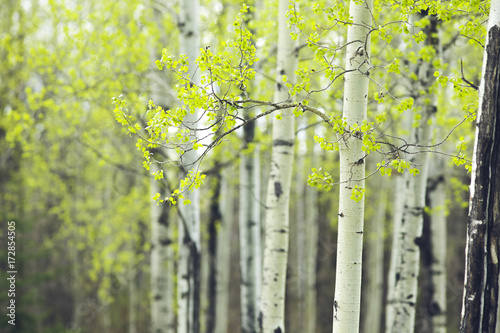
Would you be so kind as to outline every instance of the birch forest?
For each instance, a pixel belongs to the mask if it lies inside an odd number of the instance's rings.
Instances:
[[[500,0],[84,0],[1,0],[0,9],[0,332],[9,333],[317,333],[499,333],[500,181],[500,79]]]

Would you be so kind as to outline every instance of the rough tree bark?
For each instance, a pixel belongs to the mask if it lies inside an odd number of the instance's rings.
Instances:
[[[487,30],[487,38],[484,52],[482,77],[479,89],[479,106],[476,123],[476,133],[472,165],[469,206],[469,213],[466,246],[466,254],[465,277],[460,332],[494,332],[496,327],[498,302],[498,286],[499,268],[498,264],[500,228],[500,163],[499,159],[500,143],[500,122],[498,118],[500,102],[500,0],[492,0]]]

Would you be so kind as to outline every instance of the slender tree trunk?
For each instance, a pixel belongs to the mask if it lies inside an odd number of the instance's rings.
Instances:
[[[207,289],[206,292],[206,311],[205,316],[206,324],[205,331],[208,333],[213,333],[216,325],[216,313],[218,300],[217,299],[218,271],[219,262],[217,260],[220,240],[219,236],[222,220],[222,215],[220,202],[222,193],[222,174],[226,172],[225,170],[221,170],[219,165],[216,163],[214,167],[217,171],[211,178],[214,183],[213,195],[211,199],[209,210],[208,229],[208,249],[205,261],[208,267],[206,268],[207,278],[202,280],[204,286],[206,282]],[[223,248],[222,251],[227,251],[227,248]]]
[[[173,293],[169,288],[168,280],[173,278],[168,274],[173,274],[173,261],[167,261],[167,252],[172,243],[169,237],[169,218],[168,216],[169,208],[167,204],[162,204],[152,201],[150,210],[151,218],[151,282],[152,296],[151,305],[151,325],[153,333],[162,333],[172,331],[172,326],[174,312],[172,307],[171,300],[168,295]],[[163,193],[157,180],[150,179],[150,194],[152,198],[157,193]],[[158,164],[154,163],[151,166],[151,172],[157,172],[160,168]],[[172,268],[169,273],[167,267]]]
[[[360,190],[364,190],[365,166],[365,154],[362,150],[362,141],[353,134],[340,140],[340,180],[337,258],[335,296],[333,307],[333,333],[359,332],[361,284],[364,206],[364,196],[358,200],[350,199],[356,187]],[[369,59],[369,40],[369,33],[372,17],[372,0],[361,2],[351,0],[349,12],[354,24],[348,26],[346,61],[346,70],[350,71],[345,76],[343,114],[347,130],[356,125],[361,126],[366,119],[368,86],[367,66]]]
[[[79,217],[79,206],[82,201],[83,185],[83,167],[81,145],[77,144],[75,148],[75,156],[79,156],[74,160],[75,176],[73,191],[73,200],[71,208],[71,215],[73,224],[72,239],[71,260],[72,258],[72,288],[74,300],[73,301],[73,311],[72,328],[78,331],[81,330],[83,323],[82,308],[84,304],[82,288],[82,274],[81,274],[83,267],[80,266],[82,262],[81,255],[78,244],[84,241],[79,237],[78,229],[81,224]],[[81,133],[78,129],[75,135],[75,139],[81,137]]]
[[[263,269],[263,280],[261,298],[261,309],[262,333],[285,332],[284,319],[284,305],[286,274],[288,250],[289,218],[289,202],[292,170],[294,150],[295,133],[294,116],[290,109],[282,112],[282,120],[273,120],[273,142],[270,174],[267,186],[265,247]],[[283,83],[282,76],[286,75],[293,83],[294,75],[297,64],[297,51],[287,28],[287,22],[286,13],[290,2],[286,0],[280,0],[278,12],[278,46],[275,96],[274,101],[283,101],[289,99],[288,89]]]
[[[400,224],[398,234],[393,235],[396,239],[396,257],[391,258],[395,267],[395,272],[394,284],[388,288],[394,288],[393,297],[390,301],[389,306],[394,308],[388,313],[393,317],[388,317],[386,331],[394,333],[405,332],[412,333],[414,330],[419,270],[420,266],[420,243],[422,234],[429,155],[415,150],[410,150],[411,155],[410,160],[412,166],[418,167],[420,174],[413,176],[408,174],[404,175],[405,183],[403,213],[401,220],[394,222]],[[419,145],[426,146],[430,144],[432,132],[429,123],[436,111],[435,100],[429,100],[425,95],[425,101],[420,94],[414,96],[416,108],[420,117],[413,120],[419,123],[417,127],[412,125],[410,138],[410,142]],[[434,81],[432,64],[420,61],[417,71],[418,80],[413,91],[419,92],[424,91],[428,92],[430,87]],[[429,16],[430,23],[425,32],[427,36],[426,45],[437,49],[439,41],[437,37],[437,17]]]
[[[430,218],[431,258],[430,275],[432,286],[432,292],[429,304],[428,311],[431,317],[432,328],[434,333],[446,333],[447,329],[447,319],[446,312],[447,308],[446,291],[447,287],[446,276],[446,255],[447,235],[446,210],[445,175],[446,165],[444,159],[440,156],[436,156],[431,162],[430,172],[428,182],[428,194],[429,202],[432,214]]]
[[[175,296],[174,283],[174,268],[175,256],[173,248],[173,225],[171,216],[172,208],[167,204],[162,204],[152,201],[150,207],[151,231],[151,292],[152,296],[151,303],[151,333],[158,333],[174,332],[175,328],[175,312],[173,301]],[[166,74],[161,71],[154,71],[149,76],[151,97],[155,104],[168,110],[169,100],[165,90],[168,85]],[[154,8],[154,19],[160,31],[160,44],[166,43],[167,36],[161,29],[164,18],[166,14],[154,6],[153,0],[150,5]],[[160,181],[150,178],[150,200],[159,192],[162,198],[168,194]],[[159,56],[158,51],[152,45],[156,45],[156,41],[152,39],[150,52],[152,64]],[[163,170],[165,180],[175,177],[172,170]],[[160,171],[161,166],[154,162],[151,166],[151,174]],[[158,152],[160,160],[166,159],[167,151],[160,148]]]
[[[128,333],[137,333],[137,309],[138,291],[136,277],[136,271],[135,262],[136,256],[134,243],[136,239],[132,238],[129,242],[130,242],[130,249],[132,254],[129,260],[129,277],[128,281],[129,297],[129,303],[128,326]]]
[[[240,280],[241,312],[242,333],[254,333],[259,331],[259,324],[258,319],[262,278],[262,264],[261,209],[262,203],[260,171],[260,151],[259,144],[255,140],[255,122],[251,122],[243,128],[243,143],[240,158],[239,212],[240,259],[241,282]],[[246,24],[257,16],[257,8],[250,7]],[[252,117],[251,111],[244,111],[244,117],[247,119]],[[261,1],[250,1],[258,6]],[[252,89],[256,88],[258,83],[252,85]]]
[[[363,332],[368,333],[379,333],[381,329],[381,325],[383,304],[383,292],[384,276],[383,272],[384,256],[384,226],[387,204],[387,180],[378,176],[376,180],[378,185],[377,188],[380,194],[377,203],[375,214],[368,227],[368,233],[366,239],[366,250],[365,252],[368,257],[366,268],[368,282],[366,286],[366,291],[363,297],[366,308],[366,314],[364,315]]]
[[[294,174],[294,179],[293,181],[295,189],[292,207],[293,216],[290,220],[289,239],[290,239],[288,260],[285,303],[286,311],[286,330],[290,333],[299,333],[304,332],[305,315],[304,310],[305,264],[307,259],[304,255],[305,239],[305,204],[304,159],[306,155],[299,145],[296,145],[295,165],[297,170]],[[297,141],[306,139],[304,137],[305,132],[299,132],[297,136]],[[296,120],[305,120],[305,117]],[[297,128],[302,127],[298,123]]]
[[[386,333],[391,321],[394,316],[394,308],[392,304],[394,300],[394,294],[395,290],[394,286],[396,282],[396,263],[391,259],[396,257],[399,250],[398,245],[398,240],[397,236],[400,232],[400,222],[403,214],[404,194],[405,185],[404,184],[404,177],[399,175],[395,175],[393,181],[394,190],[393,195],[393,216],[392,220],[393,224],[392,231],[391,258],[388,274],[387,285],[388,285],[385,323]]]
[[[392,205],[393,212],[392,221],[392,238],[390,262],[387,277],[387,299],[385,313],[385,326],[386,332],[394,317],[394,311],[395,309],[393,305],[395,296],[396,274],[396,262],[394,258],[396,258],[400,249],[398,243],[398,235],[400,234],[401,226],[401,222],[403,215],[403,211],[405,200],[405,189],[406,179],[409,175],[394,174],[391,178],[394,190],[392,200],[393,204]],[[406,130],[412,127],[413,116],[409,112],[405,112],[402,116],[401,123],[393,129],[393,135],[401,135],[398,130],[400,128]],[[410,139],[409,133],[402,136],[408,143]],[[407,80],[403,80],[403,85],[409,86],[412,84]],[[404,44],[399,47],[403,48],[408,47]],[[405,159],[407,157],[403,155]]]
[[[179,254],[177,299],[178,309],[178,333],[199,333],[200,299],[200,242],[199,192],[195,189],[191,192],[186,193],[186,200],[190,201],[191,205],[184,205],[183,200],[179,202],[180,221],[179,226]],[[181,53],[186,54],[191,65],[189,72],[190,78],[196,82],[198,78],[195,74],[195,60],[199,53],[200,30],[199,25],[199,11],[200,5],[198,0],[181,0],[180,5],[179,25],[180,33],[180,43]],[[197,170],[198,161],[198,154],[193,150],[189,149],[193,146],[189,143],[185,148],[185,153],[182,157],[183,168],[186,173],[190,170]],[[190,129],[192,135],[191,139],[195,139],[198,116],[197,110],[188,110],[184,120],[184,125]]]
[[[498,260],[499,255],[500,219],[500,163],[499,159],[500,143],[500,122],[498,118],[500,105],[500,1],[492,0],[483,61],[483,72],[479,90],[479,106],[476,123],[476,135],[473,155],[470,190],[469,213],[466,247],[466,254],[465,277],[460,332],[494,332],[496,327],[498,306],[499,271]]]
[[[260,201],[259,203],[260,194],[259,153],[258,146],[253,146],[253,149],[249,155],[244,152],[240,155],[240,187],[239,226],[240,240],[241,300],[242,324],[242,332],[249,333],[253,333],[258,332],[259,328],[258,322],[259,304],[261,288],[261,246]],[[253,122],[244,127],[244,148],[248,148],[249,144],[253,143],[254,139],[254,122]]]
[[[218,234],[217,251],[217,274],[216,297],[217,302],[214,306],[216,307],[215,316],[215,327],[214,331],[217,333],[226,333],[228,329],[229,299],[230,254],[231,242],[231,234],[234,218],[233,213],[234,207],[233,202],[234,194],[233,188],[230,183],[230,176],[232,173],[228,170],[222,173],[221,185],[220,202],[221,222]]]
[[[304,264],[304,315],[304,322],[303,324],[304,332],[316,332],[317,298],[317,276],[316,272],[317,264],[319,223],[318,218],[318,196],[317,189],[307,186],[305,193],[306,203],[305,207],[306,211],[306,217],[304,223],[305,227]],[[311,166],[308,171],[317,165],[319,158],[319,152],[314,151],[314,144],[312,140],[307,140],[307,150],[311,158]],[[314,137],[314,127],[310,127],[307,137],[310,138]]]

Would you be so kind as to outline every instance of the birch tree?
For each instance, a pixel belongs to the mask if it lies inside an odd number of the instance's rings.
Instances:
[[[398,233],[394,235],[396,239],[396,257],[391,258],[395,267],[395,274],[394,283],[388,287],[394,289],[393,298],[387,306],[394,307],[388,313],[386,332],[413,332],[414,328],[418,279],[420,263],[420,257],[419,240],[422,234],[424,208],[429,156],[414,149],[409,149],[411,165],[418,166],[420,174],[416,176],[409,174],[404,174],[405,182],[403,212],[401,220],[394,222],[399,224]],[[410,140],[418,147],[428,147],[431,143],[431,135],[432,131],[430,125],[433,116],[436,111],[435,101],[432,94],[428,98],[420,95],[421,90],[428,92],[435,79],[433,75],[432,64],[422,59],[419,63],[417,69],[418,80],[414,82],[412,91],[419,93],[412,96],[416,101],[416,107],[411,129]],[[430,22],[425,32],[426,36],[425,44],[433,49],[436,55],[438,46],[437,29],[437,17],[429,16]]]
[[[258,322],[260,291],[261,293],[261,235],[260,212],[260,203],[258,200],[260,196],[260,175],[258,150],[258,146],[252,145],[254,141],[255,126],[253,122],[244,128],[243,139],[245,149],[240,156],[239,222],[240,250],[241,290],[242,332],[258,332],[259,328]]]
[[[229,176],[230,172],[223,172],[221,182],[221,195],[220,199],[221,225],[218,233],[217,252],[217,272],[216,297],[215,324],[214,331],[218,333],[225,333],[228,329],[229,290],[230,260],[230,251],[227,249],[230,248],[233,222],[234,218],[234,208],[233,201],[234,190]]]
[[[381,325],[383,305],[384,273],[383,265],[384,263],[384,227],[386,219],[387,205],[387,201],[386,189],[388,183],[380,176],[375,179],[377,183],[376,187],[380,190],[375,211],[371,220],[371,225],[367,227],[369,232],[366,236],[365,254],[369,257],[364,271],[368,274],[366,288],[362,298],[365,305],[365,314],[363,317],[363,332],[368,333],[379,333],[381,330]]]
[[[151,201],[150,207],[151,229],[151,253],[150,257],[151,281],[151,325],[152,333],[160,333],[173,332],[175,328],[175,313],[173,300],[175,296],[174,285],[174,266],[175,258],[172,239],[172,222],[169,215],[171,208],[167,205],[162,205],[155,201]],[[165,107],[169,104],[168,91],[169,87],[165,73],[155,71],[149,74],[150,83],[150,92],[152,100],[160,106]],[[152,1],[153,18],[160,31],[160,40],[163,45],[167,42],[167,35],[161,28],[163,19],[166,14],[164,10],[154,7],[154,2]],[[155,177],[150,178],[150,195],[152,199],[157,194],[166,195],[164,185],[159,183]],[[153,163],[150,170],[153,175],[164,171],[160,163]],[[151,36],[151,45],[150,52],[153,64],[158,56],[157,51],[151,47],[155,45],[153,36]],[[167,157],[168,152],[160,148],[156,152],[156,159],[160,161]],[[172,169],[166,178],[172,178]]]
[[[200,293],[200,252],[201,248],[200,231],[199,192],[195,189],[192,191],[188,191],[179,206],[180,219],[179,228],[179,253],[177,299],[178,307],[178,333],[199,333]],[[181,0],[178,26],[180,30],[180,51],[187,56],[188,61],[193,63],[199,54],[200,42],[199,9],[200,5],[198,0]],[[197,137],[196,127],[198,126],[199,116],[196,109],[187,110],[184,120],[184,127],[189,134],[189,142],[183,148],[184,153],[181,160],[185,175],[190,171],[197,170],[199,156],[193,148],[193,142]],[[190,80],[195,84],[199,82],[195,66],[191,66],[187,74]],[[185,206],[189,202],[191,206]]]
[[[317,265],[318,243],[319,223],[318,218],[319,214],[318,209],[318,195],[317,190],[307,186],[306,191],[306,206],[305,234],[304,265],[304,313],[303,317],[305,320],[303,326],[306,332],[316,332],[317,298],[317,278],[316,269]],[[307,140],[307,151],[312,155],[311,160],[311,165],[317,165],[319,158],[319,152],[315,150],[312,140]],[[309,137],[314,137],[314,127],[310,127],[308,130]]]
[[[242,147],[240,154],[239,185],[239,226],[240,248],[240,264],[241,280],[240,284],[242,332],[250,333],[259,332],[259,320],[258,322],[262,277],[261,207],[262,203],[261,198],[260,149],[255,137],[256,131],[256,125],[253,121],[243,128]],[[255,9],[249,7],[249,13],[245,19],[246,23],[255,18]],[[244,117],[249,120],[255,114],[250,111],[244,111]],[[256,90],[257,84],[251,84],[250,91]]]
[[[262,272],[263,276],[261,299],[261,307],[260,316],[262,320],[261,332],[265,333],[278,332],[285,332],[284,320],[285,288],[289,237],[289,204],[295,136],[294,114],[288,110],[284,110],[273,122],[273,140],[270,173],[267,188],[265,227],[265,244],[263,268]],[[278,41],[276,83],[274,98],[275,102],[287,101],[291,98],[288,90],[283,83],[283,77],[287,77],[293,82],[293,78],[297,65],[297,52],[294,41],[290,37],[290,32],[287,28],[287,19],[286,14],[289,4],[289,0],[280,0],[278,10]]]
[[[431,299],[430,300],[432,328],[435,333],[447,333],[447,301],[446,297],[447,281],[446,256],[447,237],[446,206],[446,195],[445,191],[446,183],[446,179],[445,172],[447,171],[444,159],[440,156],[437,157],[431,161],[431,166],[429,170],[428,189],[427,191],[430,204],[431,213],[430,220],[430,231],[432,260],[430,270],[432,289]]]
[[[366,120],[368,87],[369,45],[369,31],[372,20],[372,0],[360,2],[350,1],[349,13],[352,18],[352,23],[348,28],[347,38],[346,67],[344,91],[343,118],[345,122],[345,127],[354,133],[340,140],[340,179],[338,232],[335,295],[333,307],[333,333],[359,332],[361,285],[364,203],[365,153],[362,149],[362,140],[356,136],[356,128],[361,127]]]
[[[160,205],[155,201],[151,201],[151,289],[152,293],[151,308],[151,324],[153,333],[159,333],[172,331],[174,329],[173,324],[174,314],[171,297],[173,294],[171,280],[174,273],[172,256],[168,253],[172,251],[169,236],[170,231],[168,215],[169,207],[166,205]],[[151,197],[163,192],[158,181],[151,179],[150,186]],[[151,166],[151,172],[159,172],[160,166],[156,163]]]
[[[500,41],[500,1],[493,0],[491,4],[483,59],[482,74],[479,90],[479,106],[476,117],[476,131],[472,164],[466,248],[465,277],[460,328],[460,333],[471,332],[495,332],[497,322],[499,269],[498,263],[499,251],[499,243],[500,199],[498,194],[500,183],[500,161],[498,160],[500,147],[500,122],[498,118],[500,95],[499,77]]]

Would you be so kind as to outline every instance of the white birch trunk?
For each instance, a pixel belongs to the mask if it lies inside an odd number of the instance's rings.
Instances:
[[[199,192],[196,190],[186,193],[186,200],[190,200],[191,204],[186,206],[182,199],[178,204],[180,216],[179,227],[179,253],[177,297],[178,311],[178,333],[199,333],[200,291],[200,231]],[[199,23],[199,9],[200,5],[198,0],[181,0],[180,5],[179,25],[180,33],[180,51],[188,57],[189,65],[189,75],[195,83],[198,79],[195,75],[195,60],[199,53],[200,34]],[[190,170],[196,170],[198,165],[198,154],[193,150],[188,150],[193,146],[189,144],[184,147],[186,152],[182,157],[182,163],[186,173]],[[191,129],[191,139],[195,139],[198,116],[198,110],[189,110],[184,120],[184,125]]]
[[[288,254],[289,214],[289,202],[294,149],[295,133],[294,116],[290,109],[282,112],[282,120],[273,119],[273,142],[270,172],[267,189],[265,243],[263,270],[263,278],[261,298],[261,309],[262,329],[263,333],[285,332],[284,321],[284,306],[287,258]],[[276,86],[274,101],[283,101],[289,99],[289,93],[281,77],[286,74],[290,81],[294,82],[294,74],[297,64],[297,54],[294,43],[291,39],[287,27],[286,13],[290,2],[286,0],[280,0],[278,12],[278,44]]]
[[[242,333],[255,333],[259,331],[259,313],[262,278],[262,216],[261,212],[262,202],[260,164],[260,148],[255,139],[256,122],[250,122],[243,128],[243,150],[247,149],[253,145],[253,149],[248,152],[240,153],[239,216],[240,262],[241,278],[240,283]],[[247,24],[256,19],[262,1],[252,1],[254,5],[245,23]],[[244,110],[244,116],[247,120],[252,117],[252,113]],[[252,91],[258,89],[258,80],[251,87]],[[259,62],[255,66],[257,72],[259,69]]]
[[[162,204],[152,201],[150,210],[151,220],[151,288],[152,293],[151,308],[151,325],[153,333],[162,333],[172,331],[173,314],[174,314],[170,298],[167,297],[173,292],[169,288],[168,280],[172,279],[173,269],[173,261],[167,262],[169,247],[171,247],[169,237],[168,223],[168,215],[162,212],[169,209]],[[156,193],[162,193],[158,182],[151,178],[150,183],[150,195],[151,199]],[[158,164],[154,163],[151,166],[151,172],[157,172],[160,168]]]
[[[403,206],[403,214],[402,218],[399,222],[399,232],[395,235],[397,244],[396,249],[394,288],[394,300],[388,305],[394,307],[391,311],[393,319],[389,321],[389,326],[386,327],[387,332],[397,333],[398,332],[413,332],[415,319],[417,288],[420,263],[420,252],[418,241],[422,235],[423,219],[423,215],[425,204],[425,194],[427,175],[428,156],[425,154],[417,154],[411,161],[412,165],[419,166],[420,174],[415,177],[410,175],[405,175],[405,190],[404,192],[405,202]],[[429,143],[429,129],[423,129],[418,134],[412,135],[412,141],[418,144],[425,145]],[[428,117],[422,114],[422,125],[428,128],[427,123]]]
[[[394,317],[394,308],[392,304],[394,301],[394,294],[395,290],[394,286],[396,283],[396,265],[392,258],[396,258],[399,250],[397,246],[398,246],[397,236],[400,232],[400,222],[403,215],[404,193],[405,187],[404,176],[396,175],[393,180],[394,191],[393,196],[393,215],[392,220],[393,224],[392,231],[391,258],[388,274],[387,283],[388,287],[387,298],[385,323],[386,331],[390,324],[390,322]]]
[[[364,197],[358,201],[352,200],[351,196],[355,186],[364,189],[365,166],[365,154],[362,150],[362,141],[353,134],[340,140],[340,183],[336,278],[335,293],[333,308],[333,333],[359,332],[362,261],[363,223],[364,215]],[[369,37],[368,33],[372,18],[372,1],[357,2],[353,0],[350,4],[349,12],[354,24],[348,27],[346,62],[346,70],[354,70],[345,74],[343,117],[347,124],[347,129],[356,124],[360,126],[366,118],[368,86],[368,78],[365,73],[368,69],[366,65],[369,60],[369,50],[365,49],[369,46]]]
[[[400,228],[396,235],[396,256],[391,258],[391,264],[396,269],[391,273],[395,274],[390,281],[394,283],[388,286],[395,289],[391,292],[388,306],[393,308],[388,312],[386,332],[394,333],[405,332],[412,333],[414,329],[417,295],[418,279],[420,267],[420,255],[419,242],[422,235],[429,157],[429,153],[419,153],[414,147],[407,150],[412,154],[410,160],[412,167],[417,167],[420,172],[416,177],[405,173],[404,178],[404,197],[403,214],[400,221],[394,221],[400,225],[394,228]],[[436,110],[434,95],[427,101],[419,94],[414,97],[420,119],[414,118],[418,123],[417,127],[412,125],[410,139],[411,143],[424,146],[431,144],[432,131],[430,123]],[[412,92],[428,91],[434,79],[432,64],[421,61],[417,69],[418,78]],[[428,36],[425,44],[437,48],[437,43],[434,38],[435,18],[429,15],[431,23],[425,32]]]
[[[304,268],[305,277],[304,302],[304,322],[303,326],[306,332],[316,332],[317,300],[316,272],[318,247],[318,234],[319,230],[318,225],[318,196],[317,189],[307,186],[305,195],[306,201],[306,217],[304,222],[307,227],[305,229],[305,251],[304,255],[305,259]],[[319,152],[315,152],[312,140],[308,140],[308,145],[307,150],[311,156],[311,160],[312,167],[316,167],[319,159]],[[307,137],[310,138],[314,137],[314,129],[312,126],[309,131]]]
[[[260,197],[260,170],[259,151],[256,147],[250,156],[243,154],[240,157],[240,190],[239,223],[241,284],[240,288],[241,296],[242,328],[242,332],[249,333],[253,333],[258,332],[259,328],[258,322],[259,306],[261,287],[261,262],[260,205],[259,199]],[[245,140],[250,139],[249,136],[245,136]]]
[[[436,156],[431,162],[430,174],[428,182],[432,187],[429,191],[428,195],[432,214],[430,217],[430,230],[432,255],[431,272],[431,278],[433,289],[432,298],[430,302],[432,309],[432,325],[434,333],[446,333],[447,329],[447,318],[446,314],[447,310],[446,293],[447,286],[446,281],[446,263],[447,227],[445,211],[446,211],[445,174],[446,167],[444,159],[440,156]]]
[[[175,256],[173,248],[172,237],[173,231],[169,205],[165,203],[159,203],[152,201],[150,207],[151,231],[151,255],[150,259],[151,279],[151,333],[160,333],[173,332],[175,329],[175,310],[173,306],[173,301],[175,296],[174,283],[174,268]],[[165,72],[159,71],[154,71],[149,75],[150,85],[150,95],[155,104],[164,108],[168,108],[169,100],[165,90],[169,88]],[[167,36],[161,31],[162,23],[165,13],[155,7],[154,12],[154,19],[161,33],[160,42],[165,44]],[[150,199],[160,192],[162,198],[166,196],[165,190],[160,185],[160,181],[155,180],[152,176],[150,180]],[[152,39],[150,50],[152,64],[159,58],[159,49],[154,48],[155,43]],[[161,170],[160,164],[153,163],[150,170],[152,174]],[[175,176],[172,171],[164,170],[167,181]],[[167,150],[163,150],[161,159],[166,158]],[[154,9],[154,1],[150,4]]]
[[[387,197],[386,193],[388,181],[381,176],[378,176],[376,180],[378,185],[377,188],[380,194],[379,199],[377,203],[375,215],[370,222],[366,242],[366,253],[368,260],[365,272],[368,272],[368,282],[366,286],[366,293],[362,295],[366,306],[366,312],[364,316],[364,327],[363,332],[368,333],[379,333],[381,329],[381,325],[383,304],[383,291],[384,277],[383,273],[384,257],[384,226],[387,203]]]
[[[405,200],[405,193],[407,174],[402,175],[398,173],[392,176],[391,179],[394,189],[392,200],[393,204],[392,207],[393,211],[392,222],[392,239],[389,269],[387,276],[387,299],[385,313],[385,325],[386,331],[394,317],[394,306],[393,306],[395,294],[396,274],[396,264],[395,259],[398,255],[400,249],[398,246],[398,235],[400,234],[401,224]],[[393,135],[402,136],[406,141],[410,140],[408,129],[411,129],[413,118],[409,112],[407,112],[402,115],[401,123],[393,128]],[[403,81],[403,85],[410,87],[410,81],[408,80]],[[407,46],[403,44],[400,48],[404,48]],[[398,131],[399,128],[403,128],[403,131]],[[401,156],[406,159],[406,155]],[[406,133],[400,133],[406,131]]]
[[[306,200],[304,174],[304,161],[306,154],[305,149],[300,149],[301,145],[298,144],[297,154],[295,160],[297,170],[295,173],[295,198],[294,203],[295,209],[295,217],[291,219],[290,232],[290,239],[294,241],[289,245],[289,278],[287,282],[287,301],[286,306],[288,306],[287,313],[289,317],[287,321],[289,326],[293,332],[304,332],[305,316],[305,294],[307,273],[306,272],[308,258],[305,255],[306,230],[309,226],[305,220]],[[305,141],[305,136],[299,135],[296,140]],[[305,134],[303,131],[299,134]]]
[[[217,302],[216,306],[215,333],[226,333],[228,328],[229,298],[230,257],[231,233],[234,218],[233,214],[234,208],[233,202],[234,194],[234,190],[230,183],[230,176],[233,173],[228,170],[227,172],[222,172],[220,206],[221,216],[221,226],[218,233],[217,254],[217,285],[216,298]]]

